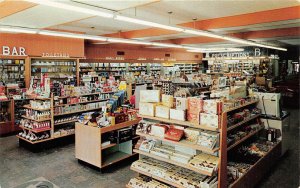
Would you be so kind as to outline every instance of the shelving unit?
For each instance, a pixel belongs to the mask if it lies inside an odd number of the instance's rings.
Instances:
[[[117,124],[102,128],[93,127],[84,125],[80,123],[76,123],[75,128],[75,157],[79,160],[86,162],[100,168],[100,169],[118,162],[123,160],[138,155],[132,151],[132,139],[128,141],[120,143],[112,143],[106,146],[102,146],[102,137],[104,137],[104,134],[119,130],[124,128],[128,128],[134,126],[140,121],[139,117],[138,119]]]
[[[79,104],[83,104],[95,102],[101,102],[109,100],[107,99],[96,100],[83,102],[78,103],[70,104],[57,105],[54,107],[54,101],[60,99],[64,99],[68,98],[77,97],[78,96],[53,97],[53,93],[50,98],[42,98],[38,97],[29,99],[32,100],[40,100],[45,101],[50,100],[51,106],[50,108],[46,109],[42,109],[34,108],[28,105],[24,105],[23,107],[27,109],[31,109],[32,110],[41,112],[50,111],[51,116],[50,118],[40,119],[34,119],[34,118],[23,115],[21,117],[32,121],[39,122],[50,121],[50,128],[38,129],[32,129],[25,127],[21,126],[20,128],[27,131],[38,134],[46,131],[50,131],[49,132],[50,137],[46,139],[41,140],[31,141],[18,135],[16,136],[20,139],[26,141],[31,144],[34,144],[56,139],[71,135],[75,134],[71,132],[70,134],[57,136],[53,133],[55,133],[57,128],[61,128],[64,125],[68,125],[75,126],[75,122],[79,120],[75,119],[64,121],[54,123],[56,118],[69,115],[77,114],[77,115],[85,112],[89,112],[95,110],[101,110],[101,107],[97,108],[80,110],[76,111],[57,114],[54,114],[54,108],[67,106]],[[80,96],[98,95],[102,93],[98,92],[96,93],[77,95]]]
[[[260,117],[260,114],[255,114],[244,120],[229,127],[227,127],[227,122],[228,114],[236,111],[241,110],[257,103],[259,101],[253,100],[255,101],[248,102],[243,105],[229,109],[220,114],[221,123],[219,128],[213,128],[199,125],[185,121],[180,121],[161,118],[154,117],[150,116],[139,116],[145,119],[164,123],[174,124],[186,127],[194,127],[205,130],[216,131],[220,133],[220,143],[219,147],[212,149],[205,148],[201,146],[194,144],[184,140],[178,142],[155,136],[143,133],[137,132],[137,135],[150,139],[158,140],[172,145],[183,146],[187,148],[193,149],[204,152],[210,154],[217,154],[219,159],[218,170],[216,174],[209,173],[205,171],[196,168],[188,164],[181,163],[154,154],[136,149],[134,149],[134,152],[139,153],[141,157],[145,156],[184,168],[188,169],[197,173],[209,176],[216,175],[218,176],[218,187],[223,188],[228,187],[227,182],[227,153],[232,151],[233,148],[237,147],[245,142],[249,139],[258,134],[264,127],[261,127],[249,133],[241,139],[237,141],[233,144],[227,147],[227,132],[237,129],[241,127],[249,122],[254,120]],[[244,176],[230,186],[233,187],[241,187],[241,185],[247,181],[248,185],[251,181],[250,178],[254,176],[252,170],[256,168],[257,164],[263,163],[260,161],[265,161],[264,157],[265,158],[270,158],[268,154],[257,162],[246,174],[251,174]],[[179,188],[183,187],[182,185],[171,182],[161,177],[140,170],[133,167],[131,169],[141,174],[145,175],[162,182]],[[278,154],[276,147],[280,147],[276,145],[269,153],[272,153],[275,149]],[[277,160],[279,155],[275,157]],[[267,166],[262,164],[259,166]],[[253,186],[255,184],[249,184]],[[256,180],[253,182],[257,182]]]
[[[205,130],[215,131],[219,131],[219,128],[215,127],[212,127],[198,124],[189,122],[190,121],[185,121],[175,120],[163,118],[148,116],[142,115],[138,115],[141,117],[146,119],[150,119],[156,121],[165,123],[174,124],[185,126],[196,128],[202,129]]]
[[[35,76],[36,78],[40,78],[42,72],[43,74],[47,73],[49,78],[53,80],[64,80],[69,79],[74,80],[75,84],[78,85],[78,68],[77,68],[79,60],[78,59],[70,58],[50,58],[36,57],[32,57],[31,59],[30,57],[31,65],[31,76]]]
[[[2,58],[0,55],[0,81],[2,81],[6,84],[10,84],[11,83],[15,84],[16,83],[18,84],[20,88],[25,88],[25,58],[18,57],[14,58],[9,57],[7,58]]]

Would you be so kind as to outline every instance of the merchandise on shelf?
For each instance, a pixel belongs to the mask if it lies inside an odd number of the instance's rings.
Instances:
[[[25,60],[23,59],[0,59],[0,82],[2,82],[4,86],[5,85],[16,84],[18,87],[23,88],[25,87],[24,73],[25,69]]]
[[[171,182],[178,187],[182,186],[183,187],[197,188],[198,187],[207,187],[211,188],[216,186],[217,184],[217,180],[216,176],[209,177],[195,172],[190,171],[186,169],[175,165],[160,161],[155,160],[151,158],[146,157],[132,163],[131,168],[145,174],[150,175],[148,176],[158,177],[162,179],[162,181]]]
[[[39,133],[34,133],[30,131],[23,130],[23,132],[21,132],[18,134],[20,138],[22,138],[31,142],[41,141],[49,139],[51,137],[49,133],[45,132]]]
[[[51,112],[47,111],[43,112],[39,112],[35,110],[30,109],[26,109],[25,112],[25,117],[26,117],[37,120],[42,120],[51,118]]]

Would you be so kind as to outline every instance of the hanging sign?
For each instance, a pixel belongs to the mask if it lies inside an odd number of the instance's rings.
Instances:
[[[206,58],[241,58],[256,57],[260,57],[266,55],[267,55],[266,52],[261,50],[261,48],[245,48],[245,51],[239,52],[232,52],[214,53],[206,53],[205,59]]]
[[[1,51],[2,49],[1,54],[1,55],[8,56],[27,56],[26,53],[26,51],[24,47],[16,47],[2,46]]]

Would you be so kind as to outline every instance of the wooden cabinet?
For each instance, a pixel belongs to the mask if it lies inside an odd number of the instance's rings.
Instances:
[[[112,143],[108,145],[102,146],[101,141],[102,143],[102,137],[105,133],[109,133],[115,131],[125,128],[131,127],[136,124],[141,120],[137,119],[135,120],[129,121],[122,123],[103,128],[99,128],[95,127],[87,126],[80,123],[76,123],[75,128],[75,157],[80,160],[101,168],[102,168],[120,161],[133,156],[137,154],[133,152],[133,140],[137,138],[137,136],[128,141],[120,143]]]

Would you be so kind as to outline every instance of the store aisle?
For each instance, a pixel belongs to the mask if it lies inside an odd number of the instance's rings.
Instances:
[[[0,162],[0,188],[7,188],[14,187],[37,178],[42,177],[59,186],[64,188],[79,187],[115,188],[124,187],[131,177],[138,175],[130,170],[128,165],[122,165],[109,168],[103,173],[84,165],[78,163],[74,156],[74,146],[73,144],[59,148],[53,149],[38,153],[33,153],[23,148],[19,148],[17,138],[14,136],[8,136],[10,137],[0,138],[0,153],[1,157]],[[264,188],[270,187],[275,188],[291,188],[299,186],[299,110],[290,110],[291,114],[291,127],[289,131],[290,137],[290,152],[277,164],[263,181],[259,187]]]

